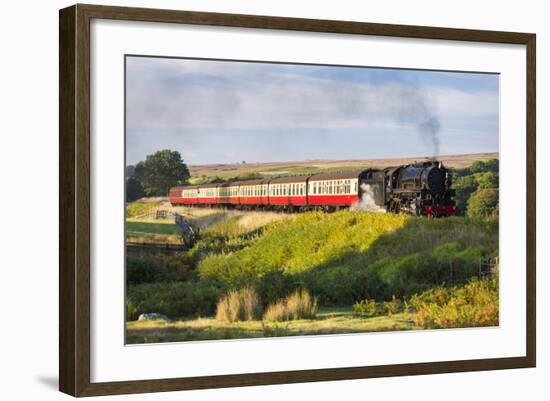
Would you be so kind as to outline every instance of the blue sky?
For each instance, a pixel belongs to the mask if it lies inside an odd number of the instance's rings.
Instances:
[[[159,149],[179,150],[187,164],[198,164],[326,159],[358,159],[488,152],[499,151],[499,75],[486,74],[349,67],[137,57],[133,56],[126,59],[126,73],[127,162],[132,165]]]

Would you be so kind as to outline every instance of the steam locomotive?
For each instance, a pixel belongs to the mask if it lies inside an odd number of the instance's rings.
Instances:
[[[436,160],[395,167],[313,175],[284,177],[265,180],[252,180],[190,186],[180,186],[171,188],[168,195],[170,203],[175,206],[180,205],[248,209],[299,211],[314,210],[332,211],[344,208],[392,212],[435,217],[456,215],[456,208],[453,198],[455,193],[452,187],[452,178],[449,170]]]

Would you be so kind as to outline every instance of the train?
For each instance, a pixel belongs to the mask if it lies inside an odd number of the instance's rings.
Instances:
[[[381,169],[370,169],[296,176],[196,185],[178,186],[170,188],[168,196],[170,202],[173,206],[218,207],[248,210],[275,210],[295,212],[314,210],[333,211],[348,208],[360,210],[372,210],[432,217],[442,217],[455,215],[457,211],[454,200],[455,192],[452,188],[452,173],[438,161],[432,160]]]

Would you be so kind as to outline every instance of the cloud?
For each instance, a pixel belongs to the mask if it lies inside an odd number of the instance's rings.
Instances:
[[[370,69],[353,69],[353,76],[366,79],[347,79],[350,69],[335,67],[322,67],[256,63],[223,62],[194,60],[137,58],[127,58],[127,120],[129,131],[154,133],[164,131],[179,132],[183,137],[196,134],[197,130],[214,130],[220,133],[231,131],[292,131],[294,135],[309,129],[330,130],[394,130],[396,135],[411,135],[412,127],[432,153],[437,153],[439,146],[439,129],[455,121],[468,120],[498,120],[498,91],[484,86],[462,90],[454,86],[445,86],[441,77],[431,83],[425,79],[421,84],[399,80],[399,71],[386,73],[385,80],[368,79]],[[320,74],[330,68],[331,74]],[[495,80],[494,75],[486,78]]]

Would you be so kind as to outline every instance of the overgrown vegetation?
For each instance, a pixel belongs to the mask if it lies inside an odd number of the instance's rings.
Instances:
[[[187,317],[210,316],[214,314],[216,303],[223,292],[220,287],[215,283],[207,281],[195,281],[177,282],[168,282],[146,283],[128,286],[126,296],[127,316],[127,320],[136,320],[140,314],[154,312],[163,314],[172,318]]]
[[[499,296],[498,277],[488,280],[475,280],[462,287],[456,287],[448,288],[440,287],[428,290],[423,293],[415,295],[409,300],[414,312],[412,319],[416,326],[426,329],[445,328],[499,326]]]
[[[484,218],[489,217],[498,217],[498,200],[499,178],[499,163],[498,159],[492,159],[485,161],[475,161],[470,167],[461,169],[453,169],[454,180],[453,187],[456,191],[456,202],[460,214],[472,217]]]
[[[287,295],[297,288],[305,288],[318,297],[323,305],[340,305],[351,304],[361,299],[391,300],[393,296],[403,298],[437,285],[464,283],[478,271],[480,259],[496,255],[498,251],[498,221],[460,218],[432,219],[344,211],[332,214],[318,213],[301,214],[293,220],[268,225],[261,236],[240,246],[232,243],[234,250],[222,249],[209,253],[198,265],[199,276],[205,279],[214,279],[229,287],[237,288],[246,285],[255,285],[264,301],[271,302]]]
[[[377,302],[375,300],[371,299],[362,300],[354,304],[352,308],[354,316],[362,317],[385,316],[383,315],[391,316],[396,314],[401,313],[406,309],[404,302],[394,296],[393,296],[391,301]]]
[[[128,253],[126,259],[126,281],[128,285],[134,285],[146,283],[184,281],[189,281],[197,278],[196,272],[194,268],[194,256],[186,253],[170,254],[169,255],[157,252],[142,252],[140,253]]]

